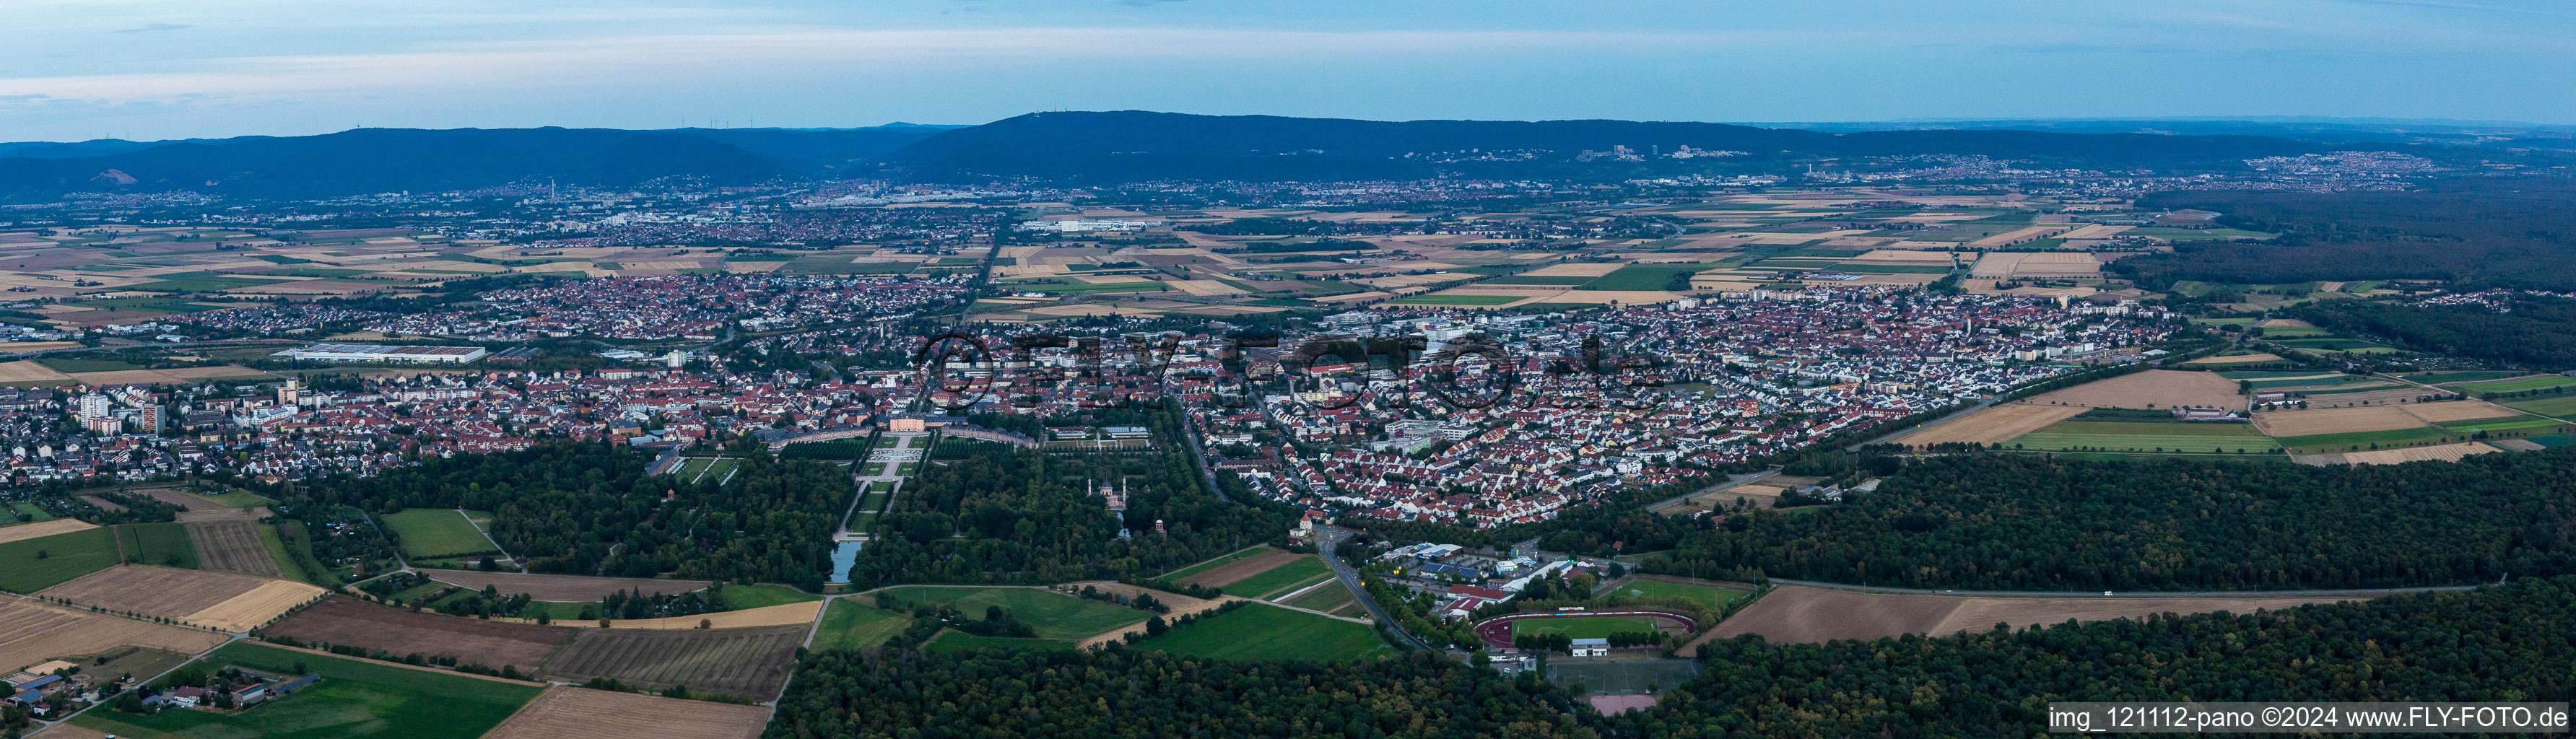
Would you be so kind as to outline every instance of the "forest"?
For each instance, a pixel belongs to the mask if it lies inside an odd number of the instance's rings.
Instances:
[[[1908,462],[1876,492],[1819,510],[1789,514],[1761,511],[1733,516],[1687,538],[1668,558],[1648,558],[1641,571],[1702,576],[1773,577],[1920,588],[2097,591],[2101,590],[2318,589],[2457,585],[2576,572],[2576,510],[2564,496],[2576,487],[2576,450],[2474,456],[2455,462],[2315,467],[2285,463],[2181,460],[2084,461],[1994,452]]]
[[[2292,311],[2293,317],[2339,331],[2382,337],[2406,349],[2458,357],[2512,363],[2556,370],[2576,368],[2576,300],[2544,296],[2517,295],[2511,299],[2510,312],[2498,312],[2478,306],[2415,306],[2376,301],[2319,301]]]
[[[824,652],[806,657],[763,737],[773,739],[874,736],[1011,738],[1035,736],[1147,737],[1469,737],[1586,738],[1598,735],[1579,720],[1573,696],[1530,673],[1516,679],[1421,652],[1373,661],[1341,663],[1222,661],[1113,647],[1103,652],[979,649],[950,653],[892,649]]]
[[[2430,593],[2249,614],[2218,613],[2079,623],[2015,631],[1993,630],[1946,637],[1777,645],[1750,636],[1704,644],[1701,675],[1653,708],[1611,719],[1614,736],[1671,738],[1804,736],[1993,737],[2048,735],[2045,707],[2049,701],[2568,701],[2576,687],[2576,639],[2576,577],[2556,577],[2464,592]]]
[[[407,508],[463,508],[496,512],[490,533],[507,550],[530,561],[531,570],[547,573],[642,577],[671,573],[680,578],[784,583],[818,591],[830,568],[831,536],[854,491],[845,469],[817,462],[775,459],[758,444],[737,444],[727,452],[744,458],[731,482],[682,483],[668,476],[645,476],[652,454],[607,444],[565,441],[514,452],[422,458],[417,466],[393,469],[373,478],[333,478],[306,493],[316,503],[351,505],[379,515]]]
[[[2576,232],[2576,188],[2562,182],[2457,180],[2411,192],[2331,193],[2208,191],[2162,193],[2141,198],[2141,209],[2203,209],[2221,213],[2218,225],[2279,234],[2268,242],[2210,240],[2179,243],[2173,253],[2143,255],[2115,262],[2111,269],[2149,289],[2164,290],[2176,281],[2265,284],[2382,279],[2456,280],[2459,288],[2509,287],[2553,290],[2576,284],[2576,252],[2564,245]]]
[[[878,518],[881,536],[861,551],[850,575],[855,588],[909,582],[1048,583],[1087,579],[1150,578],[1174,568],[1284,536],[1294,515],[1279,506],[1221,499],[1206,488],[1184,447],[1174,442],[1169,413],[1143,413],[1121,417],[1141,419],[1155,430],[1156,447],[1138,453],[1055,456],[1001,444],[943,446],[895,499],[892,510]],[[1116,484],[1123,479],[1129,494],[1127,510],[1115,514],[1085,485]]]

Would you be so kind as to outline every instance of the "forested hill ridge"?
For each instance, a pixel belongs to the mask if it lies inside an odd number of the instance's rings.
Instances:
[[[1671,555],[1647,559],[1640,569],[1675,574],[1761,576],[1897,587],[2048,591],[2183,591],[2376,588],[2469,585],[2510,577],[2576,574],[2576,510],[2566,493],[2576,489],[2576,450],[2563,449],[2392,465],[2307,466],[2285,462],[2203,461],[2168,458],[2098,461],[2003,453],[1962,455],[1908,463],[1876,492],[1826,509],[1790,515],[1761,511],[1688,534]]]
[[[163,192],[177,190],[250,198],[316,198],[387,192],[469,189],[552,179],[564,185],[629,186],[667,177],[699,178],[713,185],[744,185],[782,177],[831,179],[842,169],[863,165],[944,127],[898,125],[855,129],[706,129],[638,130],[542,128],[524,129],[359,129],[314,136],[278,137],[261,136],[154,143],[107,141],[72,144],[10,144],[0,152],[0,202],[46,201],[70,192]]]
[[[314,136],[0,144],[0,202],[43,202],[72,193],[148,193],[180,191],[244,198],[298,199],[394,192],[438,192],[551,180],[564,185],[627,187],[664,178],[690,178],[721,186],[784,180],[830,180],[862,175],[941,183],[1023,177],[1057,181],[1412,179],[1455,175],[1617,181],[1644,173],[1787,172],[1803,161],[1841,157],[1975,155],[2069,167],[2245,171],[2244,159],[2326,151],[2326,145],[2265,136],[2055,132],[2014,130],[1902,130],[1837,133],[1712,123],[1612,121],[1387,121],[1115,111],[1035,113],[971,127],[896,125],[849,129],[359,129]],[[1621,145],[1645,157],[1631,163],[1608,154]],[[1681,146],[1721,155],[1672,158]]]
[[[1835,133],[1711,123],[1596,120],[1526,121],[1427,120],[1402,122],[1269,116],[1214,116],[1136,111],[1034,113],[930,136],[885,158],[914,178],[934,181],[1023,177],[1065,181],[1414,179],[1456,173],[1472,176],[1622,177],[1648,171],[1770,171],[1802,158],[1929,155],[1973,155],[2083,167],[2168,167],[2243,170],[2243,159],[2325,151],[2322,145],[2265,136],[2181,136],[2133,133],[2078,134],[2012,130],[1917,130]],[[1646,158],[1630,167],[1607,156],[1579,161],[1586,150],[1607,154],[1621,145]],[[1729,155],[1670,159],[1681,146]]]

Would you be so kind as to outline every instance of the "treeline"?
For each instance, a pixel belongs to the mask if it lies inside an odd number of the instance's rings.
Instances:
[[[1286,507],[1223,500],[1208,489],[1173,431],[1168,413],[1141,413],[1121,418],[1141,419],[1155,430],[1156,446],[1141,453],[1056,456],[1002,444],[974,444],[952,463],[926,463],[877,523],[878,537],[860,552],[850,577],[857,588],[912,582],[983,582],[1029,584],[1146,577],[1284,536],[1293,519]],[[1124,514],[1112,513],[1088,485],[1118,487],[1123,479],[1129,498]]]
[[[2218,225],[2280,234],[2270,242],[2183,241],[2169,254],[2150,253],[2115,262],[2110,269],[2159,291],[2180,280],[2261,284],[2380,279],[2458,280],[2472,286],[2562,289],[2576,282],[2576,251],[2563,246],[2576,229],[2576,186],[2516,178],[2510,181],[2453,181],[2420,191],[2375,193],[2185,192],[2154,194],[2141,199],[2141,208],[2196,208],[2221,212]]]
[[[1974,454],[1908,463],[1876,492],[1852,496],[1842,505],[1791,515],[1761,512],[1732,516],[1688,537],[1675,553],[1640,564],[1641,571],[1709,577],[1771,577],[1921,588],[2073,590],[2327,589],[2475,584],[2499,578],[2576,573],[2576,507],[2566,503],[2566,491],[2576,490],[2576,451],[2551,451],[2473,456],[2458,462],[2315,467],[2285,463],[2181,460],[2083,461],[2014,454]]]
[[[647,476],[650,453],[600,443],[567,441],[512,452],[423,459],[420,465],[392,470],[372,478],[333,478],[306,493],[314,502],[353,506],[382,515],[407,508],[463,508],[496,512],[490,532],[507,550],[528,560],[532,570],[545,573],[645,577],[668,573],[683,579],[778,582],[818,591],[831,568],[832,537],[855,489],[844,469],[812,461],[775,459],[757,444],[738,444],[727,452],[744,458],[729,483],[706,480],[687,484],[669,476]]]
[[[1114,647],[1107,651],[975,650],[947,654],[912,650],[833,651],[807,656],[764,735],[768,739],[812,739],[867,736],[1188,738],[1261,736],[1590,738],[1598,735],[1579,720],[1574,697],[1530,672],[1512,678],[1419,652],[1375,661],[1334,663],[1223,661]]]
[[[2048,735],[2047,704],[2053,701],[2568,701],[2576,687],[2576,639],[2576,578],[2559,576],[2470,592],[2419,594],[2250,614],[2217,613],[2081,623],[2009,632],[1997,630],[1946,637],[1776,645],[1751,637],[1709,642],[1700,648],[1703,672],[1652,709],[1610,718],[1612,736],[1684,739],[1771,736],[2039,737]]]
[[[2465,358],[2521,364],[2557,369],[2576,367],[2576,300],[2542,296],[2517,296],[2511,299],[2511,312],[2495,312],[2479,306],[2421,306],[2358,300],[2318,301],[2293,311],[2293,317],[2345,333],[2364,333],[2385,338],[2407,349]]]

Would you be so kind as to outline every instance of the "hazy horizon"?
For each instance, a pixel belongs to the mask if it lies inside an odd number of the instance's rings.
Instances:
[[[807,0],[760,4],[675,0],[615,5],[471,0],[430,8],[381,1],[317,4],[263,0],[212,6],[153,0],[34,0],[12,15],[24,38],[0,59],[0,140],[156,139],[325,133],[359,127],[858,127],[890,121],[966,125],[1039,110],[1132,110],[1382,119],[1573,119],[1782,122],[2312,117],[2575,124],[2576,8],[2539,2],[2280,0],[2173,4],[2001,2],[1963,8],[1858,0],[1781,7],[1652,1],[1603,7],[1521,2],[1383,4],[1328,0],[1286,6],[1193,0],[954,1],[849,5]]]

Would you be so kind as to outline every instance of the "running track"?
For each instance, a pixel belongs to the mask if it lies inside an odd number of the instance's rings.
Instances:
[[[1510,622],[1522,620],[1570,618],[1637,616],[1660,618],[1680,623],[1694,633],[1698,630],[1694,619],[1677,613],[1651,610],[1617,610],[1610,611],[1553,612],[1525,613],[1501,616],[1476,624],[1473,628],[1475,632],[1486,644],[1490,652],[1513,648]]]

